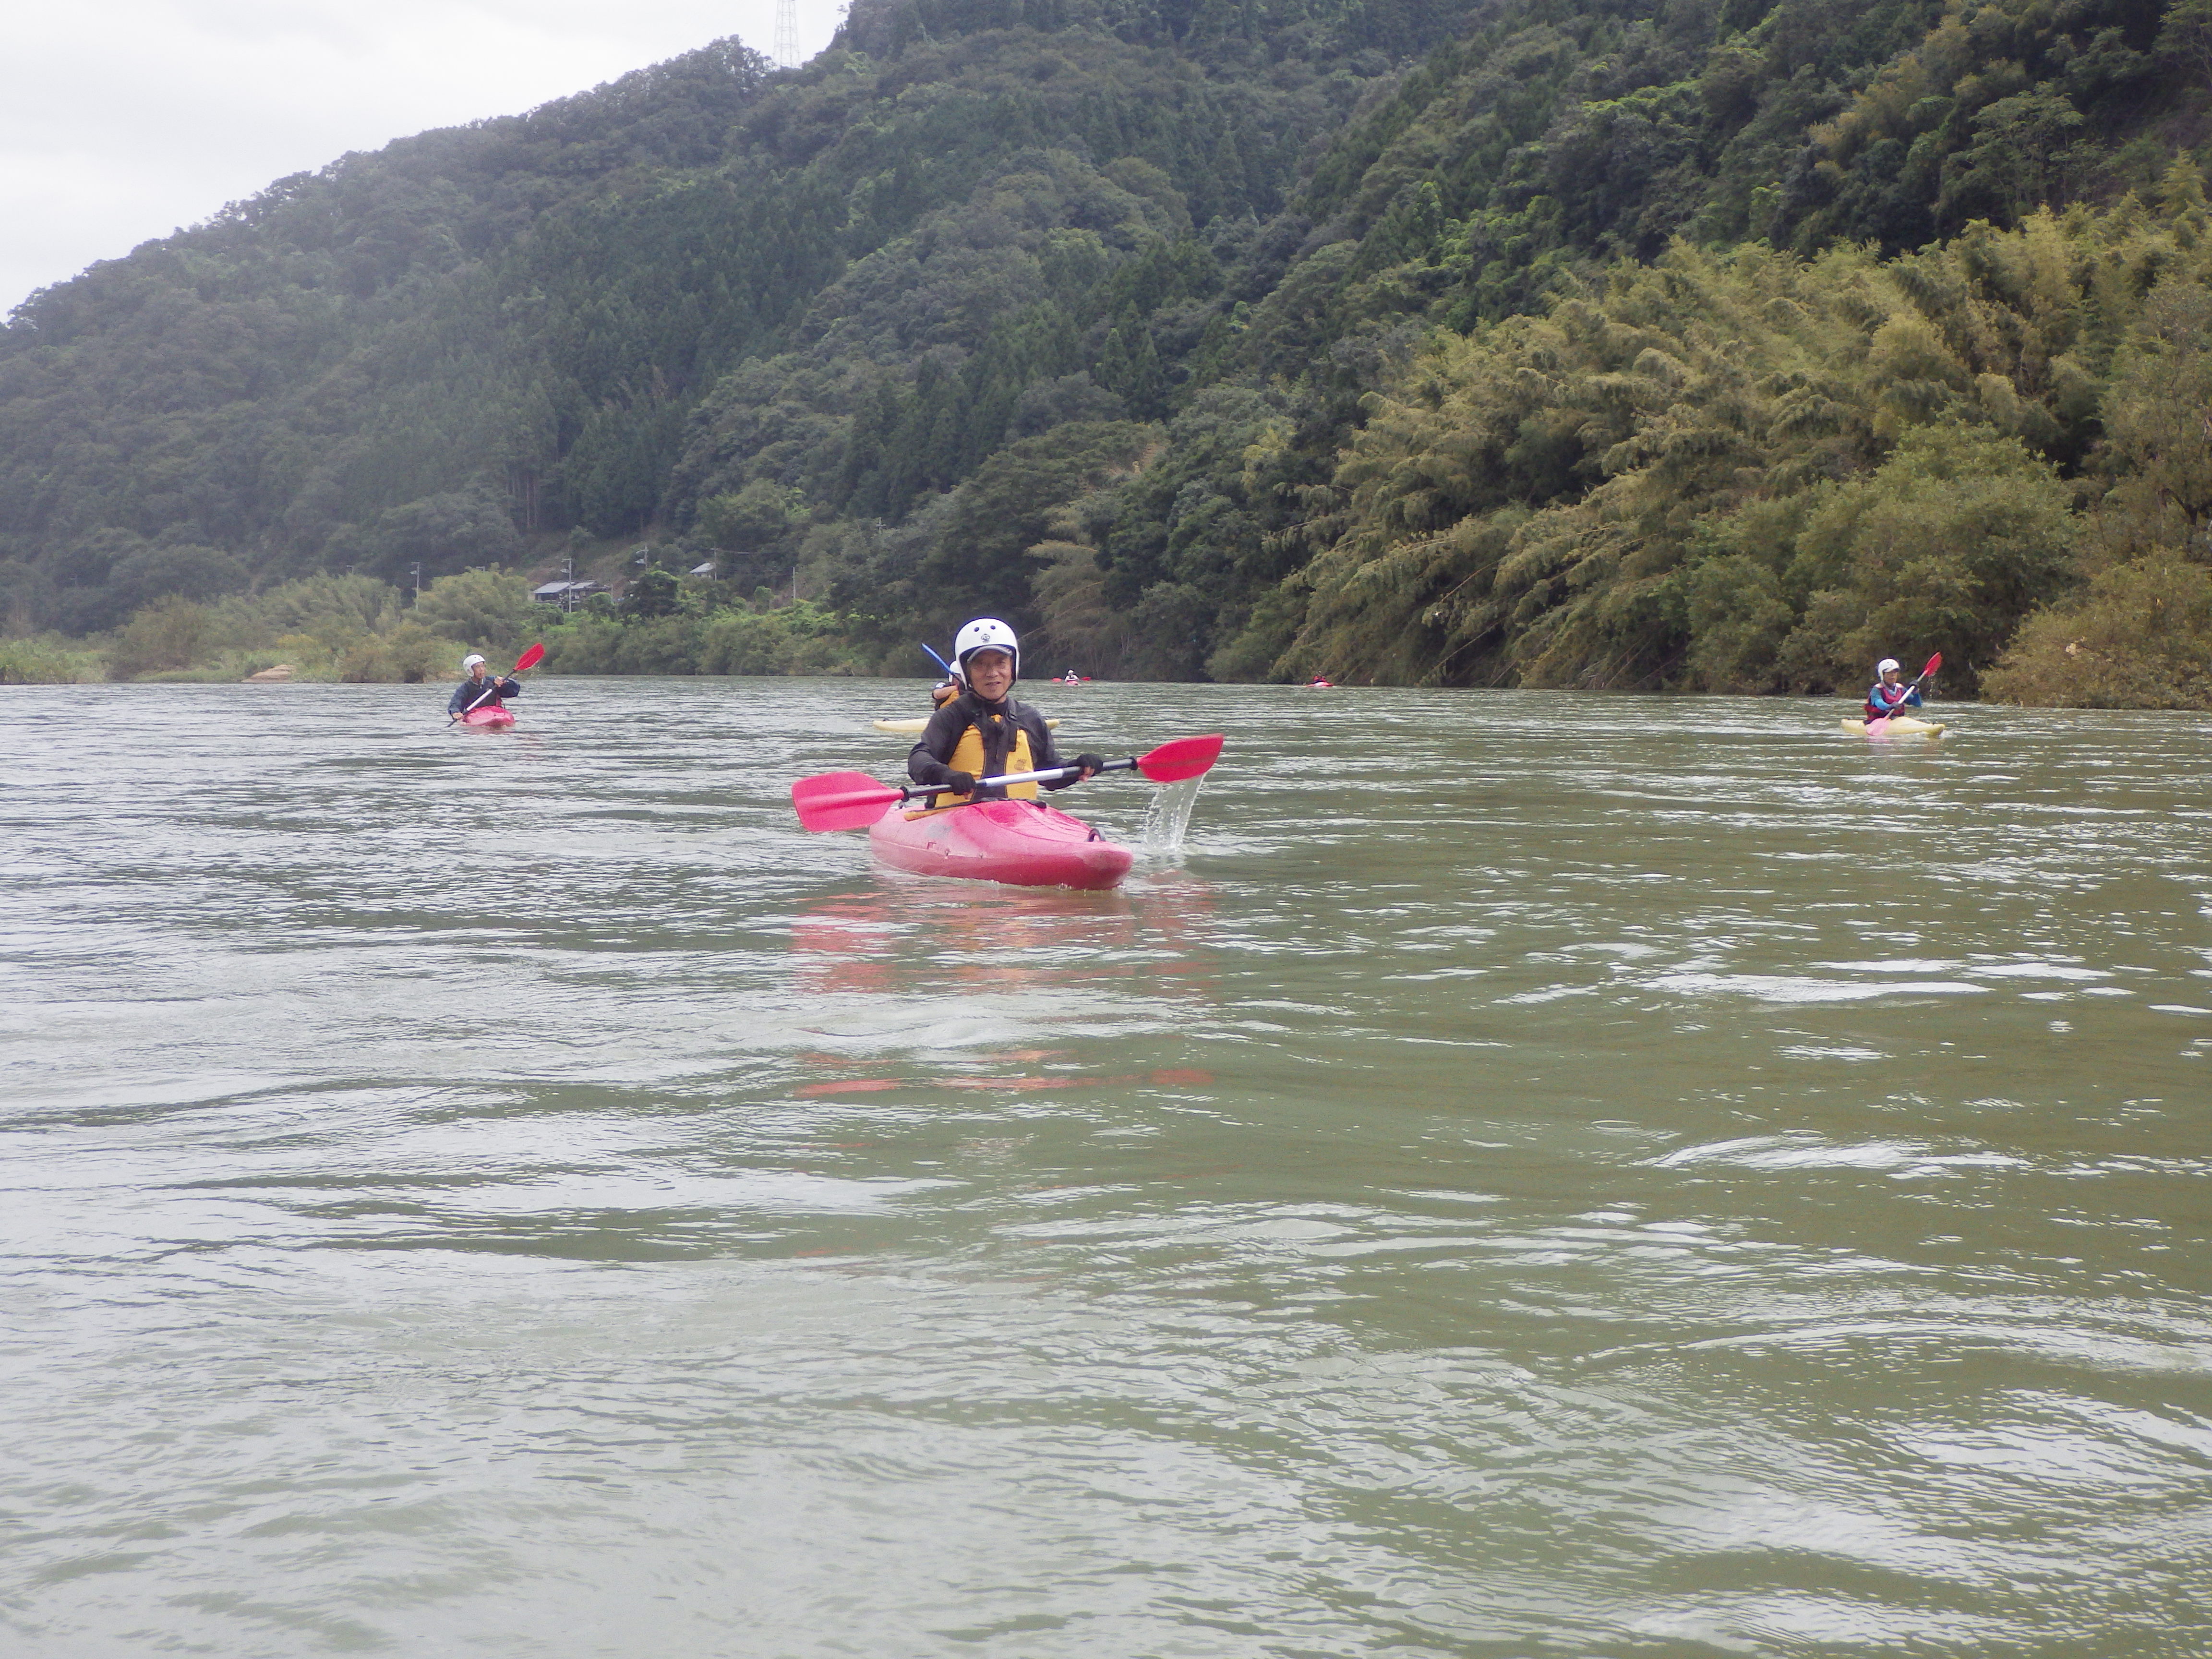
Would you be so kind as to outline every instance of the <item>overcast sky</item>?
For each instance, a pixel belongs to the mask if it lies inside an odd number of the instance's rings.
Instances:
[[[274,180],[426,129],[524,111],[731,34],[773,56],[775,0],[26,0],[9,7],[0,50],[0,314],[40,289],[205,217]],[[836,0],[797,0],[801,58],[824,46],[836,23]]]

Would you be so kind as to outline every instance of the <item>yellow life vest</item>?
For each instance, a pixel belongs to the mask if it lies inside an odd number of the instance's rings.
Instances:
[[[947,765],[951,769],[981,778],[987,760],[981,733],[977,724],[971,723],[963,732]],[[994,720],[1005,719],[1013,725],[1015,735],[1002,775],[1035,770],[1027,731],[1009,717],[986,715],[980,718]],[[1009,785],[1005,793],[1011,799],[1035,799],[1039,793],[1036,783]],[[940,795],[939,802],[969,798]]]

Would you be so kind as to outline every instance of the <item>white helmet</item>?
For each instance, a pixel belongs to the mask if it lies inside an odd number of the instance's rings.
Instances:
[[[486,659],[480,654],[471,653],[465,657],[462,665],[463,672],[466,672],[476,665],[485,662]]]
[[[995,618],[983,617],[969,621],[956,635],[954,659],[964,673],[969,657],[979,650],[989,649],[1005,652],[1012,661],[1018,676],[1018,650],[1017,636],[1009,625]]]
[[[1877,675],[1894,672],[1901,672],[1901,666],[1897,659],[1885,658],[1877,665]]]

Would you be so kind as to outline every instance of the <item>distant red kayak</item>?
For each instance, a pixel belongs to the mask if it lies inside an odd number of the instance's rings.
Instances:
[[[990,881],[1018,885],[1105,890],[1117,884],[1130,867],[1134,855],[1079,820],[1036,800],[994,800],[910,815],[903,805],[895,805],[871,828],[870,842],[877,859],[893,868],[915,873]]]
[[[484,707],[468,711],[460,716],[459,724],[482,729],[502,729],[512,727],[515,723],[515,715],[503,707]]]

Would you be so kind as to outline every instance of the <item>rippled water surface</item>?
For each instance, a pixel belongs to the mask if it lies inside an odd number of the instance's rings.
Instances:
[[[1151,853],[1117,894],[1027,891],[878,873],[862,836],[801,834],[786,791],[802,772],[900,765],[867,717],[920,708],[919,684],[538,679],[512,734],[446,732],[441,687],[7,688],[1,815],[0,1647],[46,1655],[1059,1656],[2203,1654],[2212,1643],[2212,726],[2195,717],[1956,709],[1942,744],[1847,736],[1832,704],[1206,687],[1038,689],[1066,746],[1125,754],[1191,731],[1230,734],[1178,854]],[[1150,787],[1124,778],[1060,798],[1119,839],[1142,836]]]

